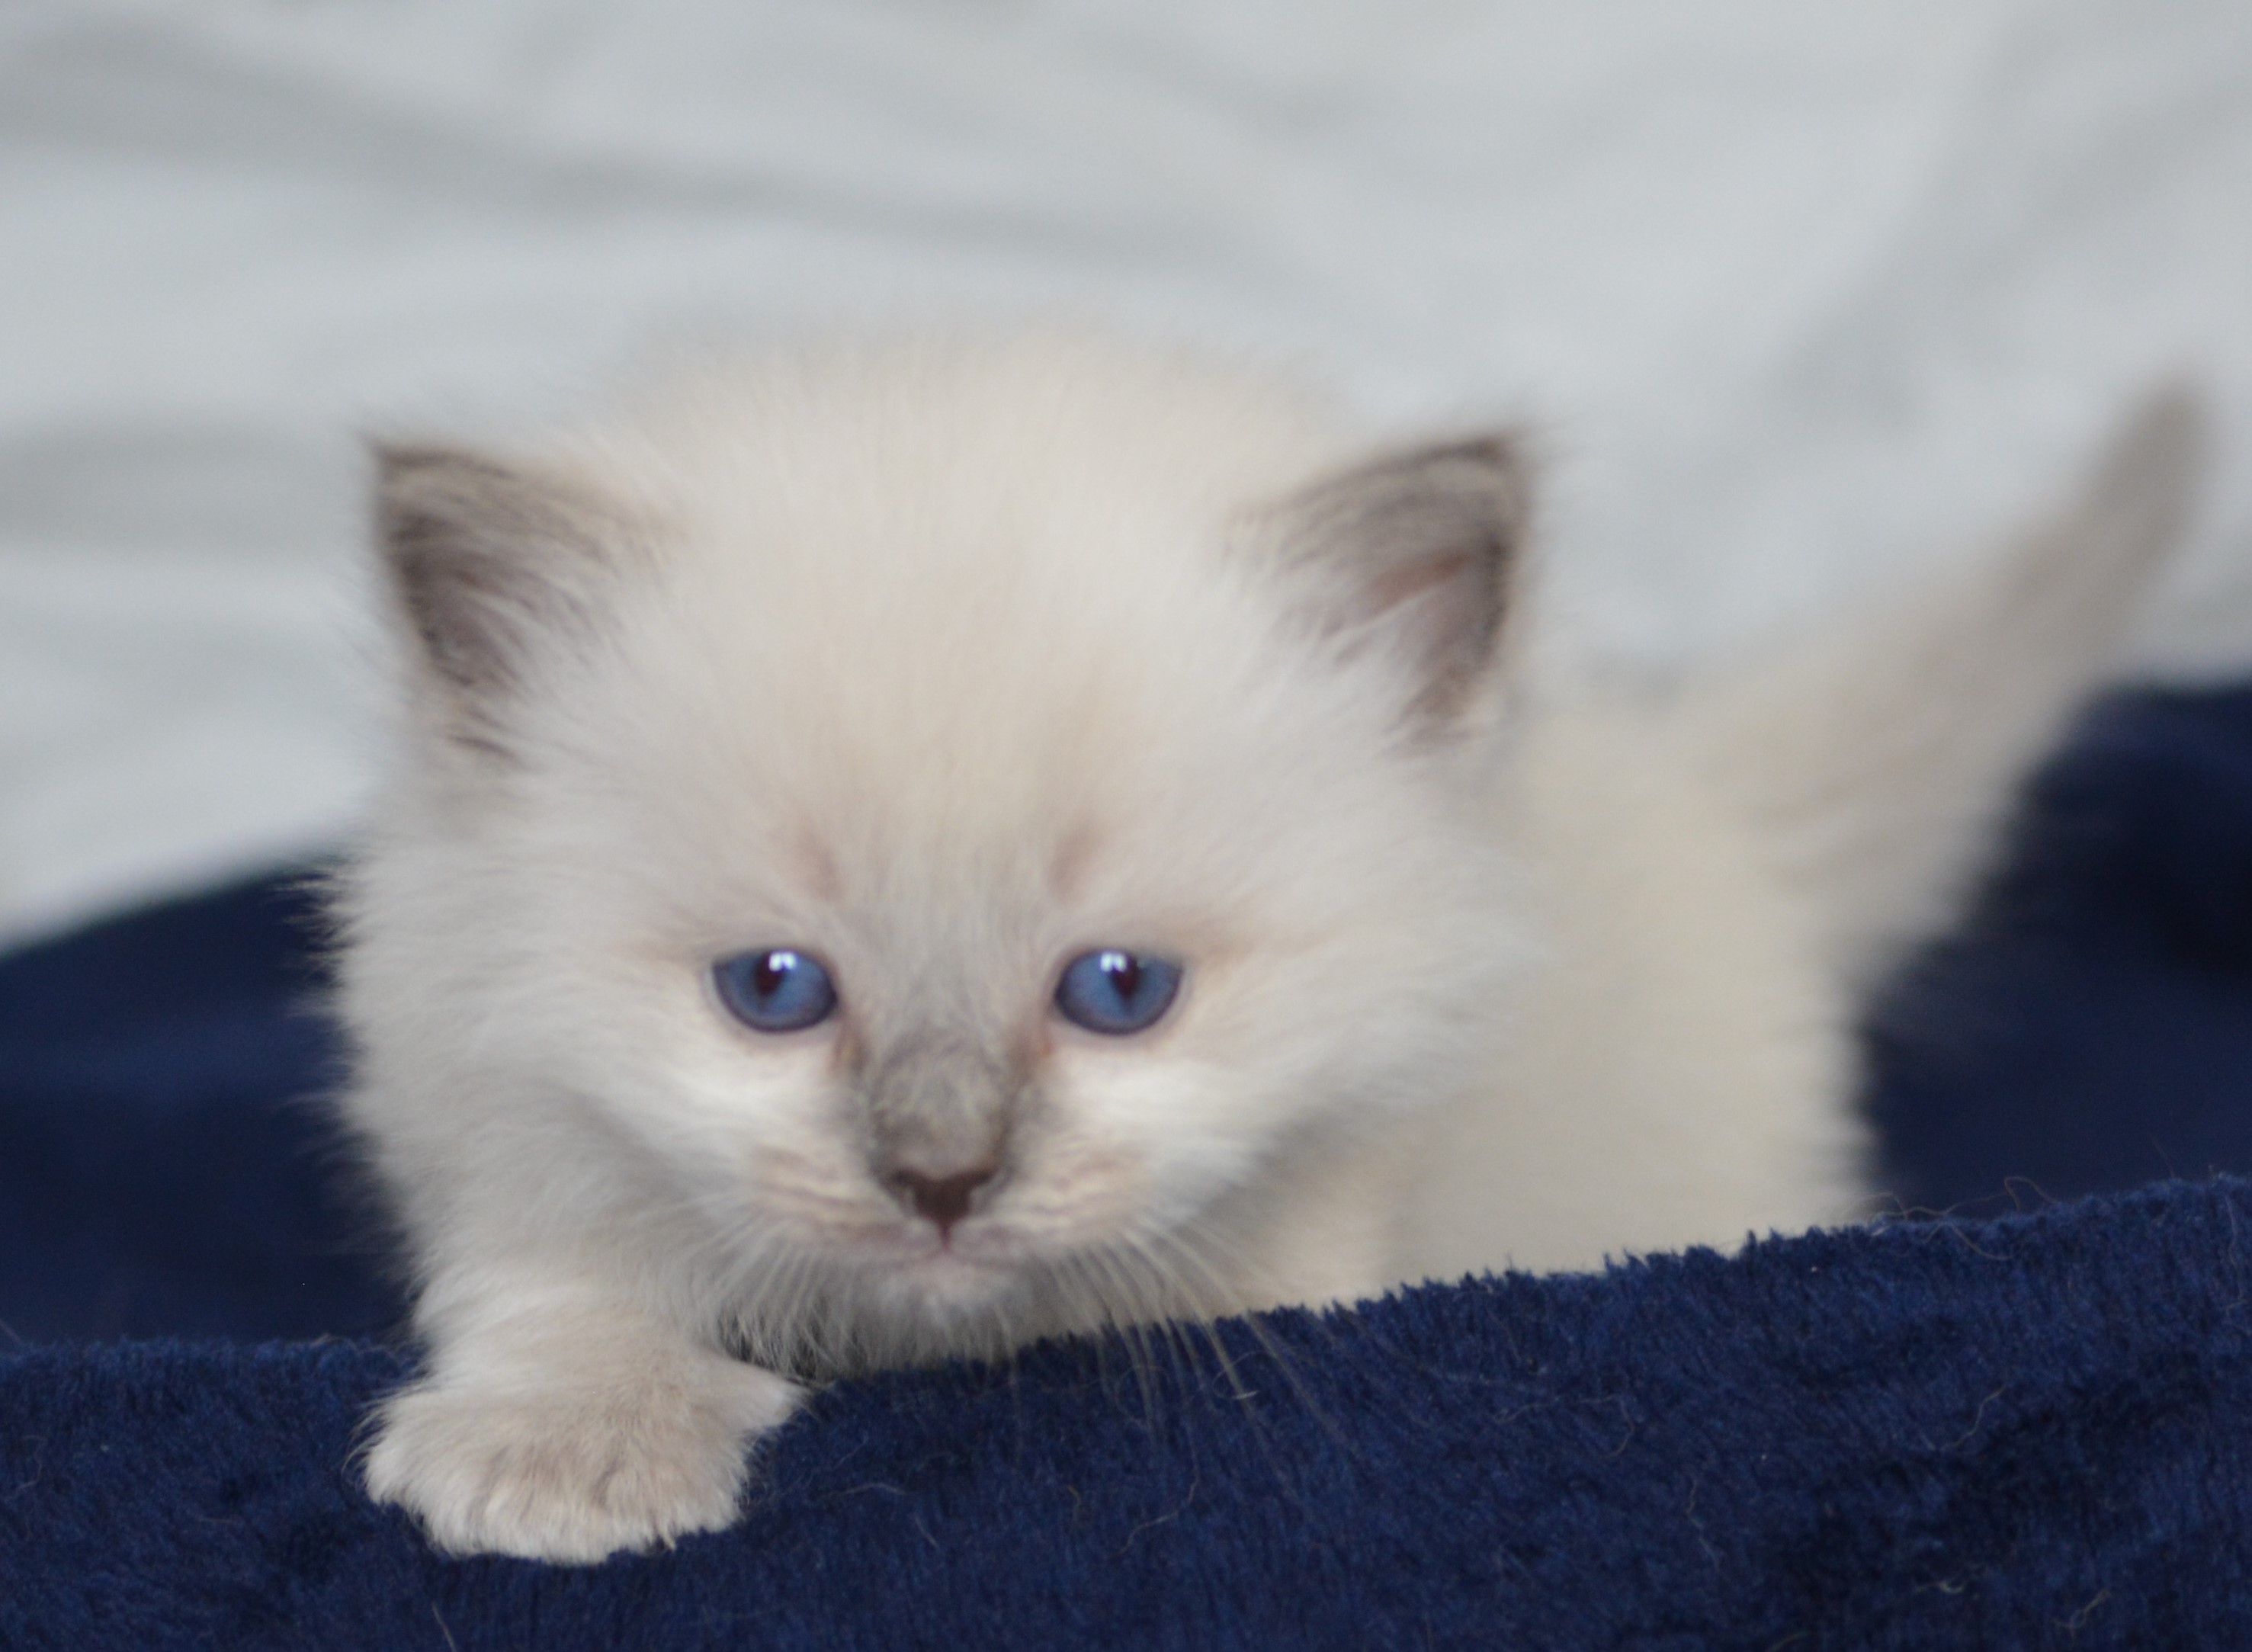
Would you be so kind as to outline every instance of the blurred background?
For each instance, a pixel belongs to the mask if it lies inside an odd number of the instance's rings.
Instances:
[[[0,937],[28,939],[122,903],[318,850],[346,830],[372,760],[369,676],[358,618],[363,430],[511,426],[573,406],[649,344],[927,317],[1079,315],[1269,355],[1330,383],[1379,427],[1507,417],[1544,432],[1556,612],[1550,667],[1668,666],[1975,552],[2051,496],[2139,387],[2167,373],[2195,378],[2221,410],[2223,462],[2190,562],[2140,641],[2138,667],[2180,678],[2252,667],[2252,10],[2241,0],[1906,0],[1843,8],[1776,0],[1621,0],[1574,7],[1474,0],[775,0],[768,3],[212,0],[192,6],[16,0],[0,17]]]

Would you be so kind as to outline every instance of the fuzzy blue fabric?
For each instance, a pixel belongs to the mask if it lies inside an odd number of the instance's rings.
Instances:
[[[145,913],[0,962],[0,1315],[21,1344],[0,1363],[0,1648],[540,1648],[2012,1647],[2252,1645],[2252,1184],[2211,1174],[2252,1164],[2252,693],[2143,695],[2103,707],[2036,788],[2015,856],[1964,935],[1921,958],[1872,1010],[1873,1110],[1902,1208],[1951,1213],[1629,1265],[1601,1276],[1489,1281],[1418,1290],[1347,1315],[1037,1348],[1006,1367],[906,1374],[832,1388],[773,1444],[739,1528],[591,1570],[441,1558],[353,1489],[348,1459],[358,1418],[410,1358],[375,1339],[400,1313],[333,1166],[316,1094],[335,1074],[334,1041],[315,1008],[309,898],[277,882]]]

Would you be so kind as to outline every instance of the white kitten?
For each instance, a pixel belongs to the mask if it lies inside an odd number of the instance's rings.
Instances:
[[[1848,1041],[1852,990],[1903,941],[1944,921],[2016,780],[2060,726],[2178,517],[2194,432],[2181,406],[2160,406],[2112,459],[2089,506],[1998,570],[1921,608],[1662,702],[1544,704],[1512,679],[1527,487],[1512,443],[1483,437],[1355,459],[1317,408],[1261,378],[1066,336],[817,351],[674,387],[651,407],[518,455],[397,447],[383,454],[380,537],[408,657],[409,718],[397,768],[346,892],[345,1006],[360,1057],[349,1109],[393,1191],[417,1263],[426,1375],[381,1406],[365,1473],[447,1547],[583,1560],[729,1522],[753,1440],[790,1413],[802,1376],[1001,1350],[1057,1330],[1364,1296],[1401,1280],[1515,1263],[1544,1267],[1842,1218],[1861,1191]]]

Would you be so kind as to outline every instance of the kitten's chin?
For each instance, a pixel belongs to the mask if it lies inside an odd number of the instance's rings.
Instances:
[[[1074,1313],[1056,1295],[1058,1267],[1068,1269],[1086,1236],[1027,1232],[1004,1217],[980,1216],[963,1224],[943,1239],[933,1225],[912,1220],[810,1236],[852,1282],[847,1288],[859,1312],[874,1317],[863,1327],[879,1342],[892,1336],[904,1339],[892,1357],[914,1360],[956,1357],[994,1357],[1035,1336],[1094,1329],[1111,1317],[1105,1312]]]
[[[879,1281],[878,1295],[887,1308],[909,1311],[933,1326],[942,1326],[963,1315],[990,1309],[1017,1296],[1023,1288],[1021,1275],[1015,1268],[997,1267],[972,1261],[949,1251],[940,1253],[887,1272]]]
[[[904,1314],[937,1329],[963,1315],[989,1311],[1022,1295],[1027,1285],[1022,1247],[1011,1235],[973,1224],[947,1242],[927,1225],[914,1224],[888,1235],[855,1258],[879,1308],[886,1312]]]

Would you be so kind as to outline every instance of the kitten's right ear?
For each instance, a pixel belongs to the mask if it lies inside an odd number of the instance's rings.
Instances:
[[[566,480],[460,448],[440,445],[378,443],[375,515],[379,551],[414,651],[414,670],[449,712],[448,724],[473,743],[489,746],[506,702],[521,688],[533,661],[560,643],[591,635],[599,621],[602,578],[632,541],[621,514]]]

